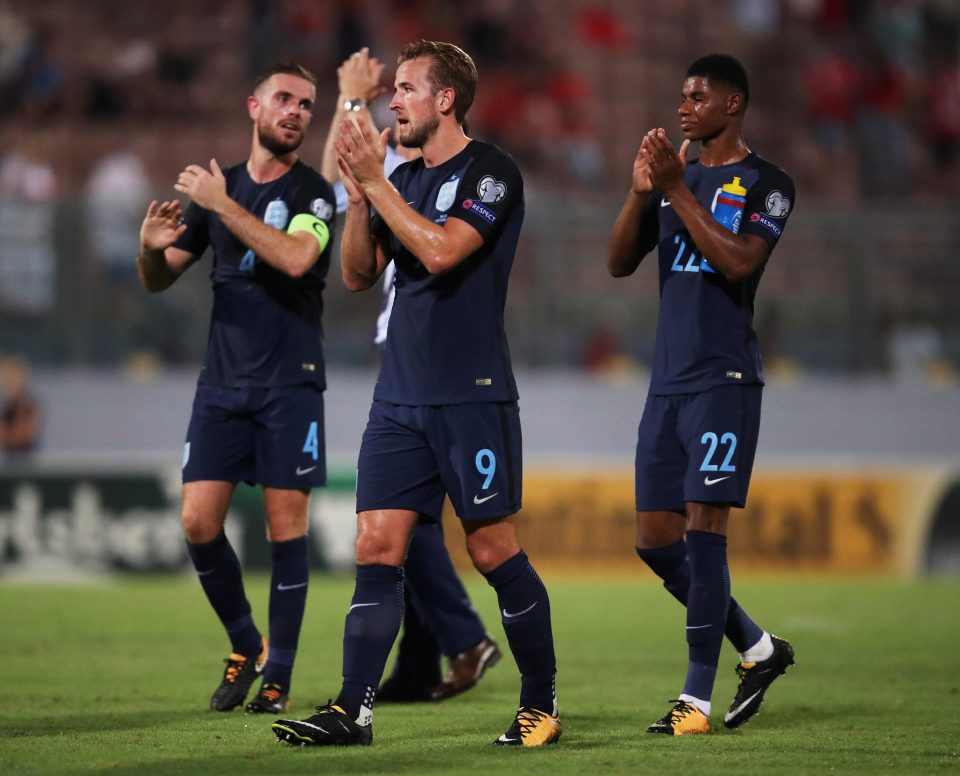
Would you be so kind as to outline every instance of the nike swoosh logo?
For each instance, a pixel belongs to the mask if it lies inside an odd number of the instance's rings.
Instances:
[[[296,476],[301,476],[306,474],[316,469],[318,466],[314,466],[306,468],[297,467],[296,472]]]
[[[482,504],[498,495],[499,491],[492,494],[483,498],[479,498],[478,494],[474,496],[473,501],[474,505],[478,505]]]
[[[506,735],[501,735],[499,739],[497,739],[501,742],[506,743],[511,743],[519,740],[520,739],[507,737]]]
[[[307,586],[307,582],[300,583],[291,585],[285,585],[281,583],[277,585],[277,590],[281,591],[285,591],[297,589]]]
[[[356,608],[372,606],[376,606],[379,605],[379,602],[373,602],[371,603],[360,603],[354,604],[348,609],[348,613],[352,611]]]
[[[716,478],[710,478],[709,476],[704,478],[704,483],[707,487],[718,483],[730,478],[729,476],[722,477]]]
[[[520,616],[529,612],[536,606],[538,602],[536,601],[525,609],[521,611],[514,613],[509,613],[504,607],[502,610],[502,615],[504,619],[512,619]]]
[[[197,573],[198,576],[201,577],[214,573],[215,569],[209,569],[211,570],[199,571]]]
[[[737,707],[731,711],[726,713],[724,717],[725,721],[728,721],[732,719],[738,714],[762,692],[762,690],[755,693]]]
[[[661,200],[660,206],[662,207],[666,207],[670,206],[670,204],[669,200],[665,197],[664,196]]]
[[[700,629],[712,627],[712,624],[704,624],[706,625],[690,626],[686,626],[686,629],[690,630],[693,629]]]
[[[330,734],[327,730],[318,725],[313,724],[306,721],[298,721],[297,724],[307,727],[309,727],[322,732],[326,734]],[[280,726],[284,729],[292,731],[291,732],[296,732],[285,726]]]

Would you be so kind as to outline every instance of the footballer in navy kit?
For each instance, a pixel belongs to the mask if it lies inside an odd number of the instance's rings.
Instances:
[[[343,684],[337,699],[306,720],[278,720],[273,727],[279,739],[298,745],[369,744],[372,740],[372,708],[386,661],[400,627],[403,596],[402,562],[419,515],[438,520],[445,494],[463,521],[468,554],[497,593],[505,633],[521,674],[520,710],[497,744],[530,747],[555,743],[561,732],[554,687],[556,668],[547,591],[518,543],[514,515],[521,503],[521,442],[518,404],[503,321],[508,280],[524,215],[522,176],[512,158],[497,147],[467,138],[462,125],[475,93],[477,74],[472,59],[450,43],[419,41],[401,49],[391,109],[396,113],[398,143],[422,149],[422,158],[400,165],[387,181],[382,172],[388,129],[377,138],[363,120],[343,122],[336,148],[348,202],[342,249],[342,274],[349,290],[374,288],[390,260],[396,263],[396,292],[386,350],[359,456],[357,490],[358,531],[356,589],[345,623]]]
[[[261,690],[245,708],[252,713],[278,713],[286,708],[308,584],[307,510],[310,489],[326,484],[323,396],[325,385],[321,297],[329,264],[336,203],[331,184],[300,160],[297,153],[310,123],[316,93],[314,75],[297,64],[275,66],[257,81],[246,105],[254,127],[251,152],[247,162],[222,170],[214,159],[208,168],[191,164],[181,173],[174,188],[192,199],[184,215],[177,201],[152,202],[141,229],[140,278],[147,291],[164,291],[211,246],[214,297],[207,351],[200,375],[184,449],[182,515],[188,550],[206,594],[229,636],[232,649],[223,678],[210,701],[211,710],[228,711],[243,703],[253,681],[262,674]],[[233,491],[239,481],[262,484],[272,562],[268,639],[256,628],[244,590],[239,561],[222,529]]]
[[[636,463],[637,553],[663,581],[666,589],[687,607],[688,671],[684,687],[671,711],[648,728],[648,732],[680,735],[710,732],[710,703],[723,636],[727,636],[740,655],[738,691],[723,720],[727,727],[739,727],[757,712],[771,683],[795,660],[791,644],[762,630],[730,596],[725,536],[731,507],[744,507],[758,438],[763,374],[753,322],[754,299],[762,273],[792,210],[795,189],[789,175],[750,151],[743,140],[742,124],[749,98],[748,76],[740,63],[731,56],[716,53],[699,59],[687,70],[679,108],[680,128],[685,138],[678,153],[661,127],[650,131],[643,139],[633,167],[632,186],[611,234],[607,269],[616,277],[631,275],[648,252],[659,247],[660,307],[650,388],[638,432]],[[699,159],[685,162],[690,143],[701,143]],[[723,223],[722,209],[732,207],[740,213]]]
[[[413,702],[451,698],[473,687],[502,657],[499,647],[486,631],[451,561],[440,523],[425,520],[418,523],[411,538],[404,567],[404,617],[393,668],[378,689],[377,702]],[[383,64],[364,47],[344,61],[337,71],[338,95],[324,147],[321,173],[334,185],[338,213],[345,212],[348,204],[347,192],[340,174],[335,146],[342,121],[362,118],[375,129],[368,102],[380,95]],[[383,302],[376,323],[375,345],[385,347],[395,293],[394,282],[395,264],[390,261],[382,276]],[[420,149],[397,144],[386,148],[384,174],[389,176],[401,163],[420,157]],[[448,660],[447,673],[441,674],[441,657],[445,654]]]

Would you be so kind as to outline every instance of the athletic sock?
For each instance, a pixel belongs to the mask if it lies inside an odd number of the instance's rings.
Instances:
[[[556,664],[550,614],[549,598],[545,587],[522,549],[519,553],[484,575],[489,583],[497,592],[504,631],[522,677],[520,705],[556,713],[555,677]]]
[[[441,665],[442,652],[436,637],[424,614],[420,610],[422,604],[418,602],[407,580],[405,568],[404,601],[404,610],[401,633],[396,652],[396,659],[388,681],[394,681],[405,687],[428,688],[438,684],[442,680]]]
[[[233,653],[256,658],[262,650],[262,638],[252,619],[250,606],[244,591],[240,562],[224,532],[216,538],[207,543],[186,543],[188,553],[197,572],[200,583],[209,601],[225,628],[230,639]]]
[[[723,629],[729,608],[730,592],[729,574],[726,561],[726,536],[702,531],[687,531],[687,543],[691,572],[691,579],[687,608],[687,627],[686,632],[689,651],[688,673],[683,690],[684,694],[703,701],[709,701],[712,694],[723,637]]]
[[[695,706],[709,719],[711,712],[711,702],[703,700],[684,693],[680,695],[679,700],[688,702]]]
[[[454,568],[444,541],[442,531],[438,524],[420,524],[414,531],[404,566],[405,583],[412,591],[421,614],[433,632],[444,654],[454,656],[477,645],[486,635],[483,624],[470,602],[469,598]]]
[[[762,637],[746,651],[740,653],[741,662],[748,663],[757,663],[768,659],[774,654],[774,646],[771,637],[767,632],[763,632]]]
[[[390,650],[398,634],[403,614],[404,600],[402,568],[380,564],[357,566],[355,592],[345,620],[343,647],[343,685],[335,703],[361,725],[370,724],[375,697]]]
[[[292,540],[271,543],[272,569],[269,605],[269,646],[268,661],[264,670],[263,681],[281,686],[289,694],[292,674],[306,601],[309,577],[309,557],[307,536],[303,536]]]
[[[665,546],[651,549],[636,548],[637,555],[663,580],[664,588],[686,607],[690,584],[690,566],[687,554],[687,543],[681,540]],[[739,605],[736,600],[731,597],[725,625],[725,634],[737,651],[741,654],[760,640],[764,632]]]

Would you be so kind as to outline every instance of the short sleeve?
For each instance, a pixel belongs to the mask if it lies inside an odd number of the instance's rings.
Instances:
[[[208,211],[191,202],[184,214],[182,221],[187,227],[185,231],[176,241],[172,247],[185,251],[195,257],[201,256],[210,243]]]
[[[495,147],[477,157],[466,171],[458,192],[458,197],[448,214],[448,218],[457,218],[470,224],[480,233],[485,242],[497,235],[516,209],[523,206],[523,179],[518,167],[510,156]]]
[[[336,197],[333,186],[318,173],[310,174],[299,188],[292,206],[292,217],[301,213],[312,215],[325,222],[329,228],[333,226],[337,211]]]
[[[740,233],[757,235],[765,240],[771,249],[777,244],[787,220],[792,212],[795,200],[795,191],[792,179],[782,170],[774,166],[761,172],[757,181],[749,188]]]

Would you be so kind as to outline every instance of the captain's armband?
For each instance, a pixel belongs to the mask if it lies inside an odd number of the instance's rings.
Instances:
[[[310,213],[300,213],[293,217],[288,227],[287,233],[292,234],[296,232],[306,232],[311,234],[317,239],[321,253],[326,249],[330,239],[330,231],[326,223]]]

